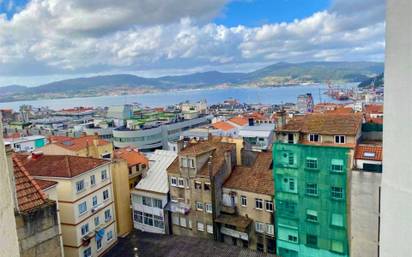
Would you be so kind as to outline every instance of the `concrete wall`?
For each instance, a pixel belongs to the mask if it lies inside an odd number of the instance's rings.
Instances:
[[[374,257],[378,256],[378,250],[379,244],[378,240],[379,236],[379,207],[381,178],[382,174],[378,173],[353,170],[351,178],[351,201],[350,218],[351,222],[350,226],[351,234],[351,257]]]
[[[57,213],[56,202],[51,202],[29,213],[16,214],[16,223],[18,235],[21,257],[41,257],[45,256],[50,257],[62,257],[62,252],[59,231],[59,227]]]
[[[412,60],[412,0],[387,0],[386,34],[385,86],[385,120],[383,144],[384,152],[382,184],[381,223],[381,241],[380,256],[384,257],[405,256],[411,256],[412,248],[412,192],[411,188],[412,182],[412,174],[411,170],[412,164],[411,152],[412,142],[411,134],[412,122],[411,102],[412,92],[412,78],[411,74]]]
[[[19,248],[16,227],[14,212],[14,204],[12,196],[12,188],[10,184],[9,172],[9,168],[6,159],[6,155],[3,142],[2,133],[0,133],[0,232],[0,256],[19,257]],[[1,120],[1,114],[0,117],[0,131],[3,131]]]

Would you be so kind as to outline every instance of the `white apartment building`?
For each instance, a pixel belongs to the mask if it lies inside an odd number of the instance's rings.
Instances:
[[[59,203],[61,226],[63,239],[64,253],[66,257],[96,257],[101,256],[114,245],[117,240],[115,209],[110,165],[110,161],[86,157],[70,156],[59,155],[51,156],[40,154],[34,154],[30,155],[18,155],[18,157],[25,167],[34,178],[56,182],[57,196]]]

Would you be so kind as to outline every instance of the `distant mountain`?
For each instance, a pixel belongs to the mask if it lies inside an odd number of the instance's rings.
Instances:
[[[27,88],[26,86],[18,85],[7,85],[9,86],[0,87],[0,95],[9,95],[13,94],[20,93],[24,92]]]
[[[235,86],[244,85],[264,87],[298,83],[303,82],[325,82],[329,81],[340,82],[357,82],[366,80],[383,72],[383,63],[367,62],[318,62],[290,63],[280,62],[249,73],[227,73],[216,71],[201,72],[186,75],[172,76],[167,76],[155,78],[146,78],[128,74],[120,74],[88,77],[63,80],[50,83],[34,87],[14,86],[0,87],[0,101],[27,100],[25,99],[42,98],[46,94],[52,94],[48,97],[61,97],[84,96],[102,95],[123,90],[121,93],[127,94],[129,89],[160,90],[213,87],[219,85]]]
[[[376,87],[380,87],[384,86],[384,74],[382,73],[378,75],[371,78],[369,78],[361,82],[361,83],[357,86],[361,88]]]

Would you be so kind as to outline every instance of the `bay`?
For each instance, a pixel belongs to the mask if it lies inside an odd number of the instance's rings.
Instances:
[[[322,102],[334,102],[336,101],[323,93],[327,90],[327,86],[322,84],[316,84],[314,85],[302,85],[278,87],[258,88],[233,88],[174,91],[136,95],[106,96],[75,98],[53,99],[48,99],[0,103],[0,109],[12,109],[18,112],[19,106],[24,104],[36,107],[48,106],[50,108],[56,110],[81,106],[86,107],[101,107],[137,103],[143,106],[156,107],[161,107],[174,104],[188,100],[193,101],[205,100],[210,104],[220,103],[229,98],[233,98],[237,99],[242,103],[246,103],[279,104],[289,102],[295,103],[298,95],[308,93],[312,94],[316,103],[322,100]],[[355,84],[341,84],[340,88],[349,88],[355,86]]]

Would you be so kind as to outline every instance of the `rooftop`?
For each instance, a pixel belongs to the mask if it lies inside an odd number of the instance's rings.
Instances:
[[[298,116],[292,119],[282,128],[278,129],[278,131],[283,132],[293,132],[312,133],[330,135],[356,135],[362,123],[362,114],[347,114],[341,113],[337,114],[333,113],[314,113],[302,116]]]
[[[123,148],[115,150],[114,155],[117,158],[119,158],[127,161],[129,167],[132,166],[134,166],[140,164],[148,165],[148,160],[144,154],[140,152],[136,149],[128,147],[129,148]]]
[[[177,154],[175,152],[163,150],[156,150],[151,156],[151,160],[153,162],[146,173],[146,176],[142,178],[142,180],[136,185],[135,189],[138,190],[150,191],[155,192],[167,194],[169,190],[167,172],[166,170],[169,166],[176,158]]]
[[[19,211],[23,212],[27,212],[41,206],[46,203],[46,197],[42,191],[41,187],[39,186],[23,165],[19,159],[14,155],[12,158],[14,171],[15,181],[15,185],[19,210]]]
[[[106,160],[93,158],[89,157],[85,157],[62,155],[40,155],[33,157],[32,155],[18,154],[16,157],[32,176],[56,177],[67,178],[71,178],[77,176],[81,174],[89,171],[102,165],[110,163],[110,162]]]
[[[274,183],[271,166],[272,162],[272,154],[269,152],[260,152],[257,157],[252,167],[240,166],[236,166],[236,167],[224,184],[223,187],[262,194],[270,195],[274,195]]]

